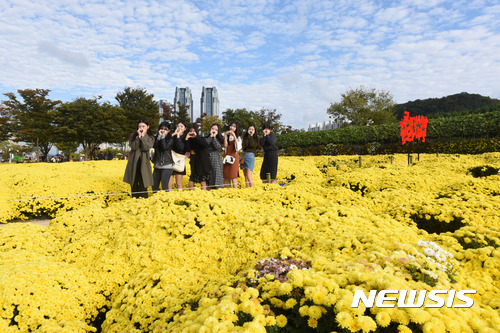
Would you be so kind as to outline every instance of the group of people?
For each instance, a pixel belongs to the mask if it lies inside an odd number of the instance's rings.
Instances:
[[[191,173],[189,177],[189,188],[193,190],[196,183],[200,184],[202,190],[233,187],[238,188],[239,169],[243,171],[246,187],[254,187],[253,174],[255,155],[261,147],[264,151],[264,156],[260,174],[260,178],[264,183],[268,183],[268,174],[272,183],[276,183],[278,156],[275,134],[271,130],[270,125],[263,126],[263,136],[259,140],[256,127],[251,124],[242,137],[237,122],[230,122],[228,131],[222,133],[219,124],[213,124],[207,137],[200,136],[197,129],[194,125],[188,128],[184,122],[176,123],[175,130],[169,122],[162,122],[159,126],[157,134],[153,135],[147,120],[142,118],[137,124],[137,130],[131,134],[129,141],[130,151],[123,181],[131,185],[132,197],[148,197],[147,187],[152,186],[153,192],[164,190],[172,190],[174,181],[178,190],[183,188],[182,182],[186,172],[186,155],[189,155]],[[154,151],[152,158],[149,153],[153,147]],[[150,160],[153,164],[153,171]]]

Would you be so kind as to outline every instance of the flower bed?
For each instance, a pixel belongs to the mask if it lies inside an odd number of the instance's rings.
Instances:
[[[391,165],[389,157],[364,157],[361,169],[354,156],[280,158],[278,176],[286,186],[269,185],[237,190],[159,192],[148,199],[125,199],[105,207],[97,200],[60,214],[46,227],[12,223],[0,229],[0,325],[0,331],[67,329],[71,331],[136,332],[154,331],[221,332],[225,331],[286,332],[292,331],[385,332],[495,332],[500,325],[499,308],[500,259],[499,174],[472,171],[500,167],[500,153],[475,156],[421,155],[421,160],[408,167],[405,155],[397,155]],[[362,304],[357,308],[350,308],[355,290],[477,290],[472,308],[367,308]]]

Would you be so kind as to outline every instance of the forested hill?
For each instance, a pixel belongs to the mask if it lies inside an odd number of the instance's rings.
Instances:
[[[397,104],[394,109],[398,119],[402,119],[404,116],[404,111],[408,111],[410,116],[423,115],[429,118],[435,118],[457,116],[473,113],[481,113],[496,110],[500,110],[500,100],[475,94],[471,94],[463,92],[461,93],[440,98],[432,98],[421,100],[420,99],[402,104]]]

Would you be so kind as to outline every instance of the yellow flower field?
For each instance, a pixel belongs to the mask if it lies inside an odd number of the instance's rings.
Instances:
[[[497,332],[500,323],[500,152],[474,156],[423,155],[409,167],[406,155],[386,156],[363,156],[361,169],[356,156],[280,157],[278,169],[279,184],[236,189],[161,192],[144,199],[128,198],[129,185],[121,183],[125,161],[109,161],[27,165],[0,165],[0,217],[4,222],[28,218],[40,211],[55,217],[48,228],[31,224],[10,223],[0,229],[0,332],[225,332],[306,332]],[[356,290],[419,290],[477,290],[468,296],[475,302],[471,308],[460,308],[461,300],[450,300],[450,307],[394,308],[351,306]],[[32,200],[14,202],[13,197]],[[425,306],[434,302],[426,298]],[[258,166],[253,175],[258,179]]]

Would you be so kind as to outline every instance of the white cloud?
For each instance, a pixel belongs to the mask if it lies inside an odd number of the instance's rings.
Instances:
[[[70,100],[83,94],[90,96],[102,95],[113,102],[115,94],[126,86],[142,86],[159,98],[172,99],[176,86],[189,86],[193,91],[196,109],[202,86],[218,86],[222,112],[226,107],[271,108],[283,113],[283,122],[304,129],[311,123],[326,120],[326,109],[330,103],[340,99],[340,93],[362,84],[390,91],[398,102],[442,96],[464,91],[500,98],[498,85],[500,44],[500,6],[493,1],[407,0],[393,7],[367,0],[353,1],[308,0],[293,2],[275,0],[202,2],[182,0],[171,2],[114,0],[108,1],[17,0],[0,3],[0,53],[0,89],[2,93],[28,88],[49,88],[57,98]]]
[[[38,44],[38,50],[43,53],[47,54],[60,60],[67,63],[81,67],[89,67],[89,63],[85,55],[80,53],[67,50],[57,47],[53,42],[47,41],[43,41]]]

